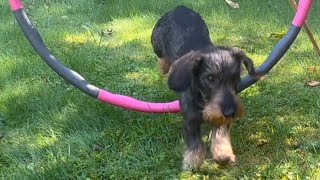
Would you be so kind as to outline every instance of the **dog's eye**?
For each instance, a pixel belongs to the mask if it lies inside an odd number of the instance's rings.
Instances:
[[[210,81],[214,81],[214,76],[213,75],[209,75],[208,77],[207,75],[207,80]]]

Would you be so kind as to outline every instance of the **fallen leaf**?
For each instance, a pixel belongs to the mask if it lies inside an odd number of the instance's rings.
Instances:
[[[309,81],[308,82],[307,80],[306,85],[311,87],[315,87],[320,85],[320,82],[312,80]]]
[[[311,66],[306,69],[310,72],[316,72],[316,67],[315,66]]]
[[[263,146],[269,142],[265,139],[261,139],[260,141],[259,139],[258,145],[257,143],[256,147],[260,147],[259,148]]]
[[[267,77],[263,75],[259,75],[258,78],[260,81],[263,80],[267,79],[265,78]]]
[[[110,35],[112,35],[113,31],[110,27],[109,29],[106,29],[101,32],[101,35],[105,36]]]
[[[300,150],[297,152],[301,155],[305,155],[305,151],[304,150]]]
[[[271,37],[273,37],[279,39],[281,39],[284,35],[285,37],[286,31],[284,30],[280,32],[274,32],[270,33],[269,39]]]
[[[225,1],[230,7],[235,8],[240,8],[239,4],[234,2],[231,0],[225,0]]]

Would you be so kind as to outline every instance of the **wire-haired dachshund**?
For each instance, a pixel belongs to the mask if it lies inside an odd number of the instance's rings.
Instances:
[[[241,51],[239,49],[214,45],[211,41],[208,29],[204,21],[199,14],[184,6],[178,6],[173,10],[168,12],[162,16],[153,29],[151,41],[155,52],[159,59],[158,64],[160,69],[164,74],[168,73],[168,87],[179,94],[180,105],[183,118],[183,132],[186,148],[184,155],[183,164],[183,169],[194,168],[199,168],[204,160],[204,146],[201,137],[200,129],[203,122],[207,122],[212,126],[211,137],[211,151],[213,159],[219,164],[224,165],[235,162],[235,156],[231,145],[230,134],[231,123],[233,118],[243,116],[244,112],[244,108],[239,97],[237,95],[237,87],[240,81],[241,64],[244,64],[249,74],[255,76],[256,74],[252,60]]]

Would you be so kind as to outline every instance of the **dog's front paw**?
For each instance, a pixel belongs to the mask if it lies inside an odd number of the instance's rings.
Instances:
[[[219,164],[220,165],[234,164],[236,159],[235,155],[234,155],[231,143],[228,126],[224,125],[222,125],[222,126],[214,128],[211,133],[211,151],[213,160]]]
[[[205,154],[204,150],[203,145],[199,145],[196,149],[192,150],[187,149],[184,154],[183,164],[182,169],[185,170],[195,170],[200,168],[204,160]]]

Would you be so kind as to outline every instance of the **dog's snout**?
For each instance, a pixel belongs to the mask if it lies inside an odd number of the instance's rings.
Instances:
[[[224,116],[225,117],[229,118],[230,117],[234,117],[236,110],[236,108],[234,104],[233,106],[225,107],[224,107],[222,112]]]
[[[236,103],[234,97],[230,92],[226,92],[226,94],[225,92],[223,96],[222,107],[222,112],[223,116],[227,118],[234,117],[235,114],[237,109],[236,108]]]

